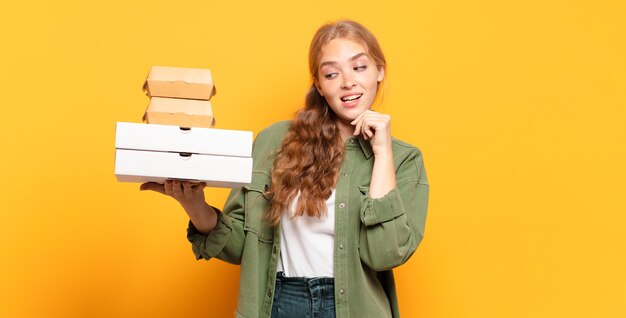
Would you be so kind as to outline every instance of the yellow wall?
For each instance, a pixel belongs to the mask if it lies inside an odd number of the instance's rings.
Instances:
[[[0,171],[0,317],[231,317],[235,306],[238,268],[218,261],[195,262],[185,237],[187,218],[175,201],[155,193],[138,192],[138,184],[116,183],[113,172],[115,121],[139,122],[148,100],[140,88],[151,65],[211,67],[219,91],[213,102],[219,128],[259,130],[273,122],[288,118],[301,105],[308,82],[306,57],[309,41],[316,28],[326,21],[346,16],[363,22],[380,38],[390,66],[384,107],[378,110],[391,114],[393,135],[419,146],[425,154],[432,194],[425,241],[411,260],[396,271],[403,317],[626,317],[626,77],[626,5],[623,0],[488,1],[317,1],[300,2],[228,1],[40,1],[5,3],[0,13],[1,164]],[[207,189],[211,203],[222,206],[227,190]]]

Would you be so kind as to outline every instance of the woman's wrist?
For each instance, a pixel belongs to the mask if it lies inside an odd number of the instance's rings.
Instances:
[[[393,157],[392,147],[391,144],[391,140],[388,140],[390,141],[382,145],[372,145],[372,150],[376,158],[383,157]]]
[[[393,159],[393,155],[391,151],[384,151],[375,156],[369,192],[370,197],[374,199],[382,197],[388,193],[392,189],[396,186],[396,179]]]
[[[203,201],[202,203],[191,205],[183,205],[181,204],[183,208],[190,217],[196,217],[204,215],[208,215],[213,209],[207,203]]]
[[[199,207],[191,208],[185,210],[194,226],[200,232],[204,234],[208,234],[216,226],[217,222],[217,211],[205,202],[203,206]]]

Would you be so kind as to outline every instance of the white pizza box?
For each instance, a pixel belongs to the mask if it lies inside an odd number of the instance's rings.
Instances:
[[[146,123],[153,124],[172,125],[184,127],[198,127],[213,128],[215,121],[210,101],[204,100],[185,99],[175,98],[151,97],[150,101],[143,118]]]
[[[164,97],[194,99],[209,100],[215,95],[216,91],[213,81],[211,71],[207,69],[158,66],[153,66],[151,69],[144,85],[144,89],[147,95],[151,97]]]
[[[207,186],[231,188],[240,187],[251,182],[253,158],[220,156],[197,154],[116,149],[115,168],[115,174],[118,181],[125,182],[156,182],[161,183],[169,179],[186,180],[194,182],[206,182]]]
[[[253,133],[249,131],[231,130],[197,127],[185,128],[169,125],[147,124],[122,122],[118,122],[116,129],[116,149],[125,149],[170,152],[183,152],[197,154],[242,157],[252,157]]]

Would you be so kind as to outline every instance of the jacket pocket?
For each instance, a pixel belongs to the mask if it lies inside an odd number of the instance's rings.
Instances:
[[[366,197],[368,195],[369,191],[369,184],[365,185],[359,185],[358,187],[361,194],[362,199]]]
[[[269,243],[273,242],[273,229],[264,218],[265,215],[269,209],[271,199],[266,193],[269,188],[271,181],[271,177],[264,171],[255,170],[252,174],[252,182],[248,185],[244,186],[245,192],[245,216],[244,231],[253,233],[257,235],[260,241],[268,242]]]

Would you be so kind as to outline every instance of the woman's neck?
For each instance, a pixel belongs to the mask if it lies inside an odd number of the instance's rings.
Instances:
[[[353,136],[354,130],[354,126],[347,122],[341,121],[339,121],[338,126],[341,136],[343,141],[347,140],[349,137]]]

